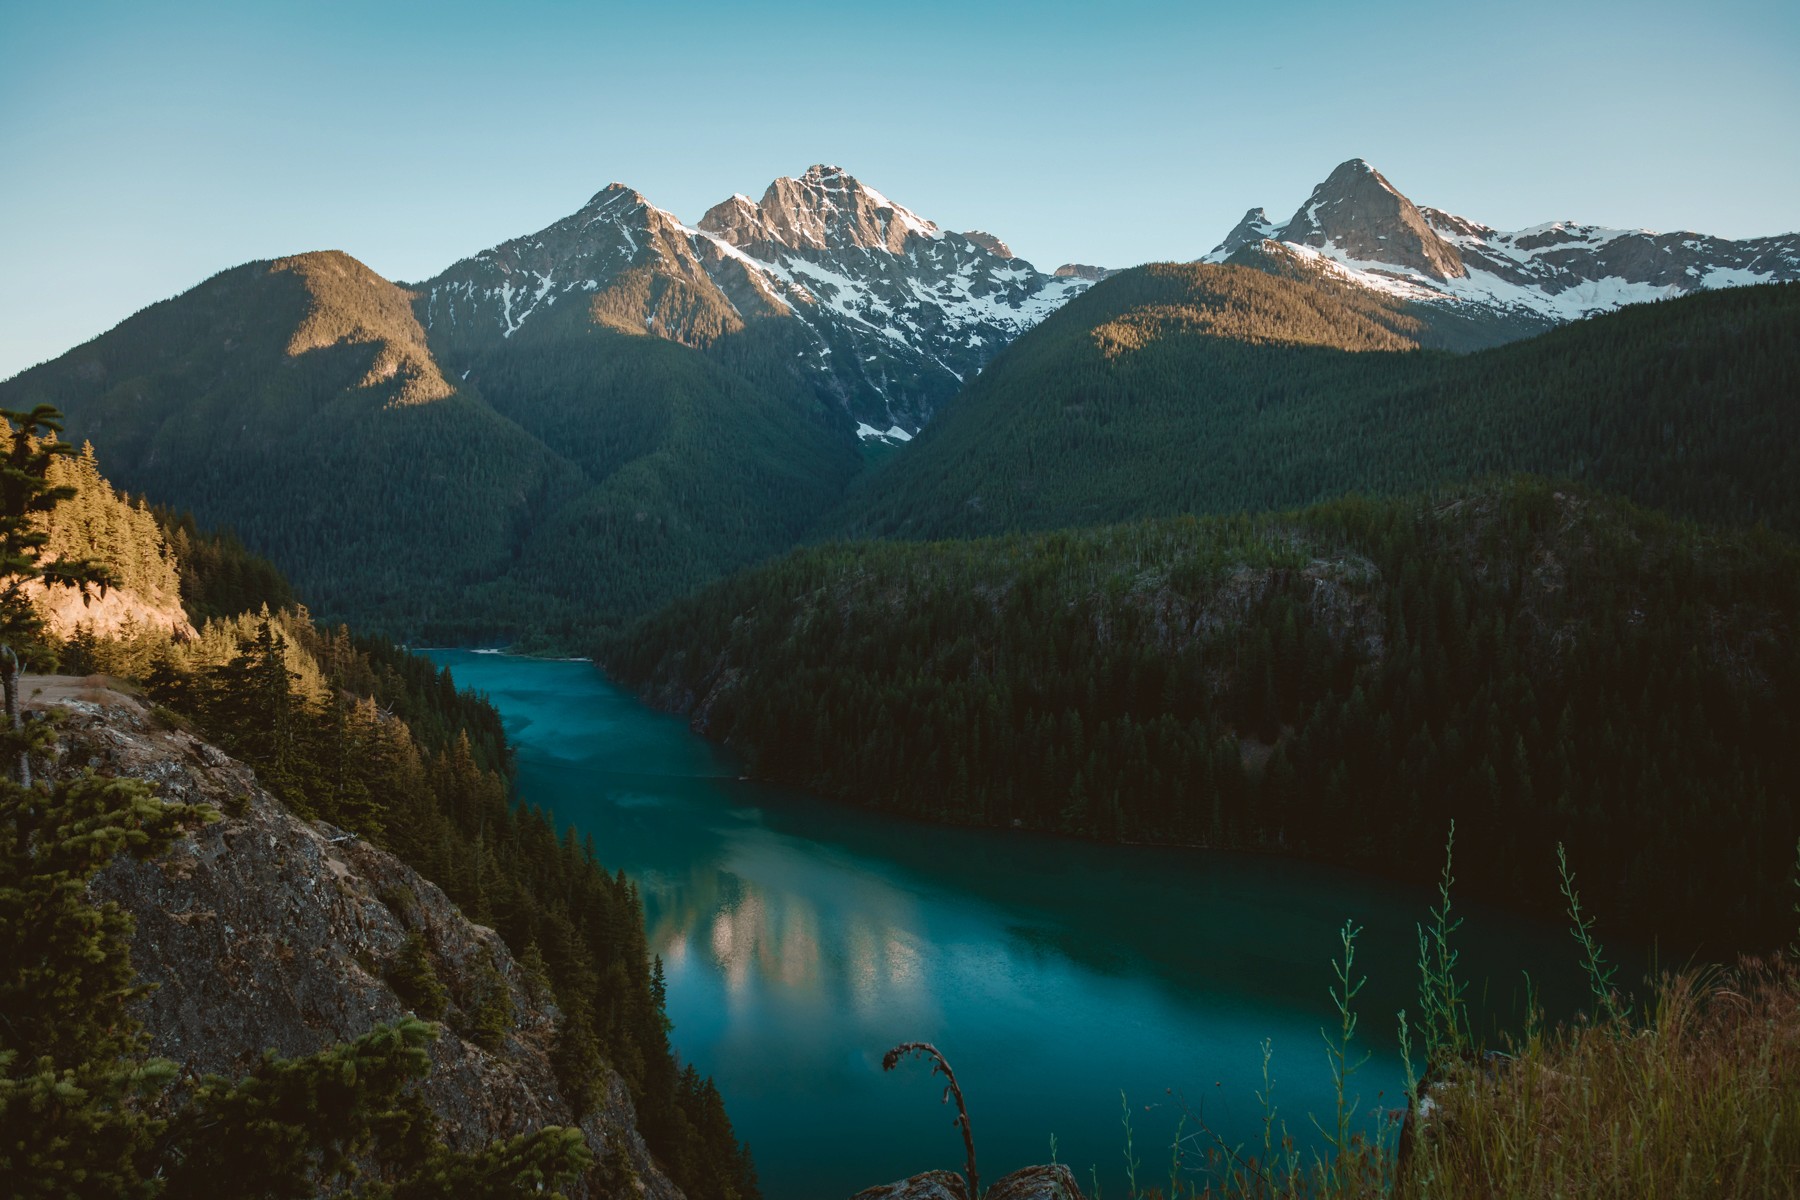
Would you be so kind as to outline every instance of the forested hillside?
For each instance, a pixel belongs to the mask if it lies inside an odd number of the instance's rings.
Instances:
[[[240,266],[136,315],[100,338],[0,385],[0,405],[22,409],[41,402],[64,408],[70,438],[92,441],[115,481],[214,528],[229,528],[252,549],[277,561],[319,612],[396,636],[450,640],[535,637],[568,642],[571,632],[635,615],[712,577],[785,548],[839,495],[860,461],[849,426],[812,396],[796,399],[678,344],[596,328],[566,339],[536,335],[527,349],[506,343],[448,375],[428,345],[407,293],[343,254],[328,253]]]
[[[1625,309],[1467,356],[1407,348],[1441,337],[1414,306],[1302,272],[1287,277],[1245,267],[1194,265],[1142,267],[1107,279],[1011,345],[904,453],[860,487],[824,528],[840,535],[945,537],[1076,526],[1148,516],[1271,510],[1322,501],[1354,491],[1394,494],[1513,470],[1575,478],[1683,516],[1800,529],[1800,284],[1740,288]]]
[[[83,632],[67,644],[42,646],[39,655],[60,655],[65,669],[137,680],[168,722],[192,722],[207,738],[256,769],[259,782],[305,819],[321,819],[391,852],[440,886],[471,920],[496,928],[520,962],[537,974],[563,1014],[553,1055],[559,1082],[578,1112],[597,1102],[603,1065],[619,1072],[629,1085],[643,1134],[665,1169],[690,1197],[745,1200],[757,1194],[753,1171],[711,1083],[679,1063],[670,1048],[660,972],[647,954],[641,905],[634,885],[600,866],[593,847],[557,831],[547,813],[511,804],[509,753],[499,716],[485,700],[458,690],[450,674],[380,638],[355,637],[345,628],[319,629],[302,607],[267,607],[291,594],[284,579],[233,540],[198,533],[188,519],[155,516],[115,495],[91,455],[50,461],[49,480],[75,493],[47,514],[47,549],[56,560],[93,560],[118,587],[192,590],[199,636],[185,640],[153,627],[107,639]],[[495,990],[449,1002],[436,980],[429,947],[422,941],[407,958],[384,968],[415,994],[420,1015],[456,1021],[464,1035],[497,1043],[511,1017]]]
[[[752,772],[849,801],[939,820],[1052,830],[1105,838],[1281,850],[1423,879],[1435,870],[1448,821],[1483,850],[1458,868],[1479,895],[1537,907],[1557,896],[1552,847],[1566,841],[1594,907],[1609,922],[1686,946],[1774,944],[1790,934],[1800,702],[1800,550],[1768,532],[1723,532],[1683,524],[1584,489],[1525,480],[1400,500],[1346,499],[1288,515],[1187,518],[971,542],[834,544],[808,549],[717,584],[600,647],[609,672],[743,752]]]

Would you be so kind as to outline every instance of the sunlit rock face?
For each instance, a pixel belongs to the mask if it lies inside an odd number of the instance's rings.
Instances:
[[[1049,275],[1016,256],[1000,237],[981,231],[950,233],[837,167],[817,164],[798,177],[776,178],[758,200],[734,194],[689,226],[624,184],[611,184],[574,215],[470,257],[416,287],[419,317],[448,366],[457,372],[497,347],[532,347],[595,329],[664,338],[741,361],[747,357],[847,413],[865,438],[909,436],[1004,346],[1090,285],[1099,268]]]
[[[1686,232],[1613,229],[1560,220],[1509,233],[1432,207],[1415,204],[1368,162],[1355,158],[1337,166],[1285,223],[1273,223],[1262,208],[1253,208],[1205,258],[1205,262],[1295,260],[1369,288],[1409,299],[1512,319],[1529,318],[1549,325],[1628,305],[1707,289],[1800,279],[1800,234],[1733,240]]]

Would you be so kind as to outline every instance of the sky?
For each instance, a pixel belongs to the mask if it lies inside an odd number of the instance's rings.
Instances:
[[[392,280],[423,280],[459,259],[568,215],[611,180],[624,181],[689,223],[734,191],[758,197],[772,178],[832,162],[945,228],[989,230],[1045,270],[1068,260],[1114,266],[1203,255],[1254,205],[1283,220],[1341,160],[1365,157],[1411,198],[1510,230],[1555,219],[1743,237],[1800,229],[1800,4],[1793,0],[1507,3],[1006,2],[516,3],[229,3],[0,0],[0,379],[63,352],[146,306],[244,261],[309,250],[344,249]]]

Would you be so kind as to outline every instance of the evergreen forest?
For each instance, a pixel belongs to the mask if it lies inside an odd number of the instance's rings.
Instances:
[[[1396,495],[1516,470],[1575,480],[1681,516],[1800,532],[1800,304],[1800,285],[1728,289],[1626,308],[1499,347],[1461,355],[1433,349],[1433,330],[1417,310],[1350,285],[1235,266],[1161,264],[1127,271],[1102,282],[1013,343],[891,464],[860,482],[823,530],[836,535],[941,538],[1090,525],[1150,516],[1270,511],[1317,503],[1353,492]]]
[[[1562,841],[1583,865],[1590,900],[1617,927],[1657,938],[1674,953],[1778,945],[1791,931],[1795,779],[1800,779],[1800,655],[1791,625],[1800,607],[1800,547],[1766,529],[1730,530],[1682,522],[1585,488],[1524,477],[1397,499],[1347,498],[1284,514],[1158,520],[976,541],[834,543],[802,550],[722,582],[601,643],[597,656],[614,676],[743,752],[752,772],[847,801],[939,821],[1010,826],[1114,839],[1281,851],[1423,880],[1433,874],[1447,819],[1484,850],[1460,867],[1473,893],[1529,909],[1553,902],[1558,889],[1541,850]]]
[[[635,616],[730,570],[786,549],[838,498],[862,460],[842,413],[777,390],[768,348],[734,350],[721,361],[666,341],[597,328],[501,345],[464,361],[446,382],[403,291],[344,254],[318,254],[236,267],[143,312],[67,355],[0,383],[0,406],[55,405],[66,412],[67,437],[96,444],[112,479],[270,557],[318,611],[400,640],[575,645],[584,630]]]
[[[89,451],[39,441],[41,503],[20,518],[21,535],[48,564],[85,564],[95,584],[184,598],[199,636],[179,641],[165,629],[133,628],[106,639],[79,625],[65,641],[24,610],[11,637],[37,665],[136,681],[166,721],[184,722],[256,769],[258,780],[304,819],[325,821],[390,851],[441,887],[471,920],[494,927],[563,1013],[553,1058],[561,1085],[578,1114],[597,1103],[603,1068],[618,1070],[629,1087],[642,1133],[670,1176],[693,1198],[745,1200],[758,1194],[749,1152],[736,1141],[716,1089],[671,1052],[660,968],[647,954],[641,904],[633,884],[601,866],[594,846],[556,829],[546,813],[511,803],[509,751],[498,713],[429,662],[383,639],[316,627],[279,572],[232,537],[202,534],[189,516],[156,512],[113,493]],[[138,1026],[106,1015],[133,996],[128,918],[66,891],[39,867],[66,854],[80,886],[117,853],[153,854],[218,813],[156,801],[136,782],[89,776],[48,795],[8,784],[1,903],[27,905],[0,923],[13,939],[0,980],[1,1118],[0,1169],[30,1171],[54,1192],[82,1170],[117,1194],[199,1195],[219,1174],[282,1195],[309,1196],[355,1176],[349,1160],[371,1155],[395,1197],[513,1195],[527,1177],[560,1189],[592,1164],[579,1132],[552,1129],[469,1156],[444,1150],[409,1083],[423,1071],[432,1026],[416,1019],[304,1060],[272,1060],[243,1081],[210,1080],[190,1093],[144,1051]],[[511,1016],[496,992],[448,999],[422,943],[388,969],[422,1018],[448,1020],[476,1044],[495,1047]],[[74,942],[37,934],[26,916],[38,886],[68,910]],[[81,1087],[74,1105],[44,1110],[45,1089]],[[215,1131],[251,1120],[264,1123],[243,1146]],[[38,751],[53,727],[29,722]]]

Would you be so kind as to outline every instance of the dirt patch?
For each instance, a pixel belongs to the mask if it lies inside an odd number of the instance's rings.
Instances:
[[[24,674],[20,678],[20,695],[22,705],[27,708],[48,708],[67,704],[71,701],[102,707],[144,707],[131,693],[136,690],[132,685],[108,675],[73,676]]]

